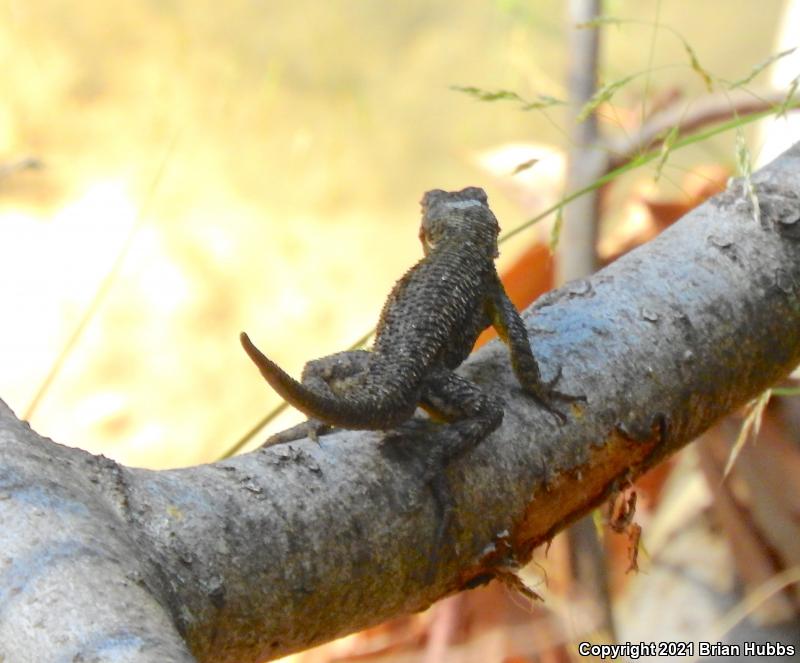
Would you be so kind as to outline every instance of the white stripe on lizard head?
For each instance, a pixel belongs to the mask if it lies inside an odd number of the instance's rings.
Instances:
[[[458,209],[462,209],[477,206],[483,206],[483,203],[477,200],[472,199],[470,200],[466,200],[446,201],[440,204],[444,205],[442,206]]]

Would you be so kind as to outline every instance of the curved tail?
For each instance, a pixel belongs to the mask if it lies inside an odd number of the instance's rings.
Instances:
[[[403,398],[403,394],[382,391],[380,395],[367,393],[355,394],[345,398],[323,395],[308,388],[293,378],[267,357],[254,345],[245,332],[241,332],[240,341],[246,353],[258,368],[261,374],[274,390],[290,404],[310,417],[335,426],[353,429],[386,430],[394,427],[411,416],[416,408],[416,398]]]

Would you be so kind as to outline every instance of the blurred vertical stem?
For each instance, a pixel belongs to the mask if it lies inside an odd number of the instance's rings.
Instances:
[[[132,245],[133,241],[149,210],[164,176],[178,140],[179,131],[175,131],[172,138],[159,162],[148,191],[134,223],[128,232],[121,247],[108,272],[102,280],[75,328],[58,354],[25,410],[23,416],[23,420],[30,421],[42,400],[59,374],[63,366],[82,337],[87,327],[95,317],[117,277]]]
[[[597,27],[581,29],[575,26],[594,20],[601,12],[601,0],[570,0],[568,4],[569,40],[568,76],[570,143],[566,180],[566,191],[580,191],[606,174],[607,158],[601,147],[596,114],[592,113],[582,122],[577,121],[578,113],[596,92],[600,33]],[[574,524],[567,532],[571,571],[580,596],[586,598],[599,609],[599,627],[611,641],[616,640],[609,590],[605,556],[590,514]],[[564,222],[557,251],[557,279],[559,284],[575,279],[583,278],[597,270],[598,262],[596,250],[599,220],[599,189],[595,189],[566,205],[564,209]]]
[[[581,123],[576,119],[580,111],[597,90],[597,79],[599,40],[599,31],[597,27],[580,29],[574,26],[590,21],[600,14],[601,0],[570,0],[568,5],[569,15],[569,51],[568,78],[570,142],[566,180],[566,191],[577,191],[596,181],[605,174],[607,167],[607,158],[600,145],[596,114],[592,113]],[[585,277],[594,272],[598,266],[596,251],[598,220],[599,189],[596,189],[564,206],[564,223],[558,248],[557,270],[559,283]]]

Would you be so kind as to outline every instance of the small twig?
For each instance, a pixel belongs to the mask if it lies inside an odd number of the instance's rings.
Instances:
[[[22,171],[29,170],[38,170],[44,167],[43,161],[35,157],[25,157],[4,164],[0,164],[0,181],[12,176]]]
[[[609,153],[608,170],[613,170],[623,165],[640,154],[657,149],[672,128],[678,126],[678,137],[689,134],[705,126],[743,115],[747,115],[770,109],[786,102],[787,90],[767,90],[758,93],[739,91],[726,91],[705,95],[693,101],[691,107],[687,110],[684,103],[680,100],[646,120],[636,133],[615,139],[606,140],[603,149]]]
[[[85,330],[99,309],[116,278],[124,262],[135,236],[143,221],[165,172],[178,140],[178,132],[176,132],[159,163],[144,203],[140,209],[138,217],[128,233],[109,271],[100,283],[98,288],[75,328],[60,351],[24,412],[23,419],[30,420],[69,356],[81,338]]]

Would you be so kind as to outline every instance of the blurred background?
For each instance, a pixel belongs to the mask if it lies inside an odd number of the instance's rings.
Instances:
[[[0,397],[44,435],[132,465],[159,469],[215,461],[279,402],[241,351],[237,337],[244,328],[271,357],[296,376],[306,360],[344,349],[372,328],[393,282],[421,256],[417,235],[419,200],[426,189],[484,186],[504,230],[512,230],[567,194],[566,157],[575,144],[566,86],[572,27],[566,2],[555,0],[408,0],[400,4],[351,0],[278,2],[274,0],[81,2],[79,10],[66,0],[6,0],[0,7],[0,45],[4,66],[0,104]],[[709,74],[717,91],[756,72],[745,86],[757,102],[770,85],[785,94],[800,73],[794,53],[754,71],[799,38],[791,32],[793,4],[783,0],[607,1],[602,12],[629,21],[603,24],[598,68],[600,84],[635,76],[597,107],[599,128],[609,144],[627,139],[665,108],[685,117],[707,93]],[[500,588],[477,601],[493,608],[492,617],[477,617],[465,598],[446,608],[333,645],[299,660],[541,660],[574,656],[574,634],[592,632],[598,623],[575,616],[568,571],[559,581],[559,544],[544,561],[552,567],[547,612],[532,609]],[[650,237],[720,187],[737,171],[736,131],[728,131],[669,154],[667,161],[633,170],[602,191],[598,262],[607,261]],[[500,267],[520,307],[554,283],[551,222],[520,233],[501,247]],[[707,514],[713,493],[701,474],[720,470],[748,412],[718,435],[716,455],[676,460],[687,472],[665,470],[640,492],[640,513],[646,524],[669,481],[687,481],[696,507],[670,507],[671,519]],[[797,428],[780,419],[772,427],[781,444],[778,465],[797,467]],[[787,146],[768,137],[766,128],[741,127],[753,160]],[[770,543],[763,580],[800,562],[796,543],[785,560]],[[507,645],[521,622],[526,643],[532,615],[541,622],[536,649]],[[249,441],[249,447],[301,417],[288,411]],[[796,535],[800,505],[793,494],[779,505]],[[512,92],[490,104],[456,87]],[[623,576],[630,559],[623,542],[608,564]],[[797,596],[788,597],[780,618],[796,615]],[[524,110],[524,104],[545,99],[543,110]],[[480,639],[489,650],[462,646]]]

